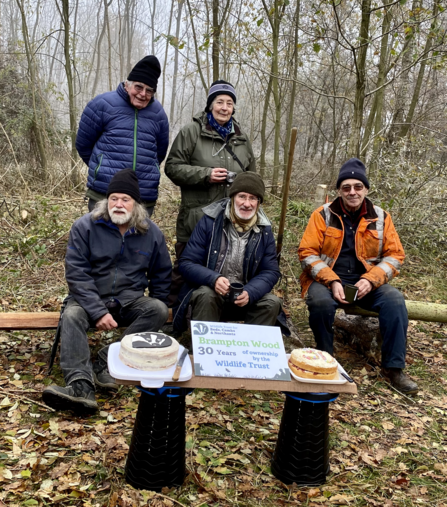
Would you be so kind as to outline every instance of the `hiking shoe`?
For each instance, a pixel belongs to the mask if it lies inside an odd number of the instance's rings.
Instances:
[[[57,410],[72,410],[79,413],[93,413],[99,408],[95,399],[95,392],[93,386],[87,380],[76,380],[66,387],[52,385],[44,389],[42,396],[43,401],[49,406]]]
[[[114,378],[110,374],[108,370],[107,364],[102,359],[98,359],[93,365],[93,376],[95,384],[100,387],[104,389],[114,390],[117,391],[119,387]]]
[[[406,395],[411,394],[416,394],[418,391],[418,386],[409,376],[404,373],[402,369],[398,368],[382,368],[382,372],[384,376],[388,379],[393,387],[397,390]]]

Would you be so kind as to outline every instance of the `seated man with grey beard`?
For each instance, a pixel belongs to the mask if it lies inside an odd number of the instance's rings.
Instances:
[[[95,385],[107,389],[118,389],[107,368],[108,347],[101,349],[95,362],[91,363],[87,332],[91,326],[105,332],[121,326],[128,326],[123,335],[145,331],[158,331],[168,318],[168,309],[165,303],[170,291],[172,265],[163,234],[149,218],[145,209],[141,203],[137,177],[132,169],[125,169],[115,174],[108,187],[107,198],[99,202],[91,213],[86,214],[74,223],[70,232],[65,265],[69,296],[61,321],[61,345],[60,362],[67,387],[52,385],[43,390],[43,401],[51,407],[60,410],[73,410],[77,412],[94,412],[98,408],[95,398]],[[143,295],[147,287],[149,292],[149,297]]]

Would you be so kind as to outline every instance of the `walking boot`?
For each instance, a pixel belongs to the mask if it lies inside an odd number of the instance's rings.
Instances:
[[[402,369],[398,368],[382,368],[382,373],[389,381],[394,388],[400,392],[407,395],[410,394],[416,394],[418,391],[418,386],[409,376],[404,373]]]
[[[93,375],[95,384],[99,387],[105,389],[117,391],[119,386],[117,385],[115,380],[110,374],[108,370],[107,363],[100,358],[93,363]]]
[[[72,383],[65,387],[54,385],[52,385],[44,389],[42,396],[43,401],[49,406],[57,410],[71,410],[78,413],[93,413],[99,408],[95,399],[95,391],[93,385],[87,380],[82,379],[73,381]]]

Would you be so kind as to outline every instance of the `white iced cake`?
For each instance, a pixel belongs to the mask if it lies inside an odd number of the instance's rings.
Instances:
[[[139,370],[150,371],[157,371],[169,368],[177,363],[179,344],[175,339],[162,333],[152,332],[142,332],[124,336],[121,342],[119,358],[125,365]]]

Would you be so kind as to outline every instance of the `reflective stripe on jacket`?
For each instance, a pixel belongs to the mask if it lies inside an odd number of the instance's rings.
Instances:
[[[341,281],[332,269],[340,253],[343,243],[344,231],[340,198],[333,202],[320,207],[312,213],[298,249],[299,257],[303,271],[300,277],[303,298],[314,280],[328,287],[335,281]],[[366,271],[361,277],[371,282],[374,289],[388,282],[399,273],[405,256],[403,248],[391,218],[389,214],[379,207],[374,205],[366,198],[367,214],[362,216],[358,225],[355,237],[355,254],[365,267]]]

